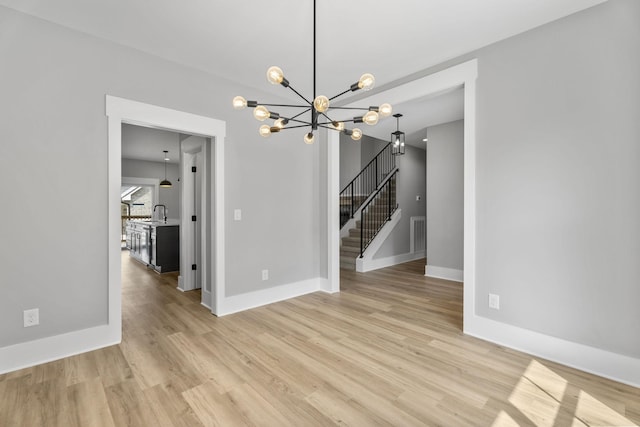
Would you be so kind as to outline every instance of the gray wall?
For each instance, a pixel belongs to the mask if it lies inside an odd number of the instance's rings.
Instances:
[[[476,311],[479,315],[560,338],[635,357],[640,357],[640,334],[634,332],[640,322],[640,166],[640,24],[640,2],[633,0],[613,0],[603,4],[488,47],[456,61],[477,57],[479,65],[477,109],[477,229]],[[501,296],[501,311],[488,309],[487,296],[491,292]]]
[[[463,262],[464,236],[463,232],[464,194],[464,133],[463,120],[456,121],[428,128],[428,138],[426,154],[427,210],[427,265],[459,270],[463,270]]]
[[[390,141],[383,140],[365,135],[364,134],[360,141],[361,147],[361,169],[365,167]]]
[[[227,121],[227,137],[225,141],[226,267],[227,292],[232,295],[321,276],[321,242],[319,186],[319,143],[311,146],[301,143],[303,133],[284,133],[265,140],[257,134],[258,125],[248,111],[234,111],[230,100],[237,94],[280,101],[276,96],[242,87],[232,82],[19,13],[0,6],[0,92],[4,101],[0,105],[0,139],[5,142],[0,159],[0,179],[15,184],[2,186],[2,196],[13,208],[5,211],[0,222],[0,257],[3,273],[0,303],[0,347],[103,324],[107,322],[107,120],[105,114],[105,93]],[[22,310],[40,307],[40,326],[25,329],[22,325]],[[82,194],[86,202],[79,216],[77,206],[59,202],[70,191]],[[234,208],[243,209],[243,221],[233,222]],[[270,269],[270,281],[261,281],[260,270]],[[33,247],[47,256],[40,256],[34,269]]]
[[[164,204],[167,208],[168,218],[176,219],[180,219],[180,188],[181,184],[178,180],[179,176],[179,168],[177,164],[168,163],[167,166],[167,178],[172,184],[172,188],[159,188],[159,200],[155,204]],[[164,163],[129,159],[122,159],[122,177],[150,178],[162,180],[165,175]]]
[[[426,204],[425,165],[425,150],[410,145],[406,145],[405,155],[396,156],[396,164],[399,169],[396,182],[397,190],[397,201],[402,212],[400,221],[378,251],[373,255],[375,259],[410,253],[410,216],[425,216]],[[421,200],[416,202],[416,196],[420,196]]]
[[[355,178],[360,172],[389,142],[382,140],[367,135],[363,135],[360,141],[353,141],[350,136],[340,134],[340,188],[341,190]]]
[[[340,191],[355,178],[362,169],[361,162],[361,149],[362,141],[355,141],[351,139],[351,137],[341,133],[340,136],[340,175],[339,179],[340,185]]]

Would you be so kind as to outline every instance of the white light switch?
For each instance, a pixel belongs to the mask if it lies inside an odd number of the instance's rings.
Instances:
[[[236,221],[240,221],[242,218],[242,214],[241,209],[235,209],[234,212],[234,220]]]

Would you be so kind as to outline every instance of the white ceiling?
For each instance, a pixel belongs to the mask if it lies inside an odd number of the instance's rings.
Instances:
[[[121,157],[125,159],[146,160],[146,161],[163,162],[164,158],[163,150],[168,150],[169,163],[179,164],[179,146],[180,134],[169,131],[127,124],[122,124],[122,152]]]
[[[54,0],[0,0],[1,4],[64,26],[146,52],[227,79],[282,95],[286,93],[282,87],[269,85],[265,78],[266,68],[278,64],[294,87],[311,99],[313,62],[312,42],[313,4],[311,0],[276,0],[269,2],[261,0],[222,1],[218,0]],[[365,72],[374,73],[378,85],[388,83],[460,55],[606,1],[604,0],[368,0],[317,0],[317,91],[330,97],[345,89]],[[401,123],[402,130],[412,134],[410,107],[425,112],[437,101],[429,100],[426,105],[394,106],[394,111],[406,114]],[[440,113],[447,122],[451,115],[433,111],[433,121]]]

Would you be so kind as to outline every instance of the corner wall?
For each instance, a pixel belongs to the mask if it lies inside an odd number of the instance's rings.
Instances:
[[[427,128],[428,139],[426,153],[427,211],[427,265],[425,273],[430,276],[462,281],[463,272],[464,226],[463,216],[464,208],[464,121],[461,120]]]

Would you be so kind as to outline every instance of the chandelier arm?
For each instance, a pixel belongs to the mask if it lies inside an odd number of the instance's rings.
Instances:
[[[367,111],[371,108],[369,107],[337,107],[331,106],[330,109],[349,110],[354,110]]]
[[[290,121],[291,122],[301,123],[307,126],[310,126],[312,123],[308,121],[300,120],[294,118],[290,118],[282,117],[285,119]]]
[[[305,123],[305,124],[293,126],[289,126],[281,128],[280,131],[288,129],[292,129],[308,127],[310,125],[309,123]]]
[[[258,104],[263,106],[278,107],[283,107],[302,108],[306,108],[309,106],[305,105],[301,105],[287,104],[272,104],[260,103]]]
[[[311,102],[307,99],[291,86],[289,84],[288,88],[290,89],[302,99],[309,105],[312,105],[312,102]]]
[[[307,113],[307,112],[311,111],[311,108],[308,108],[303,111],[295,115],[288,120],[292,120],[302,115]]]
[[[329,99],[330,101],[335,99],[352,91],[351,89],[348,89],[330,98]]]
[[[341,132],[341,130],[337,129],[336,128],[323,123],[319,123],[318,126],[319,127],[335,131]]]

